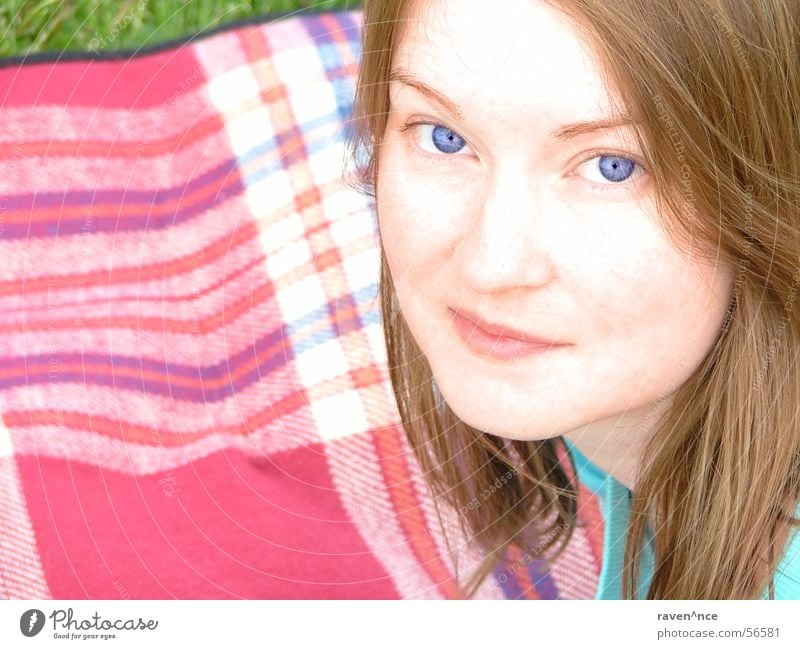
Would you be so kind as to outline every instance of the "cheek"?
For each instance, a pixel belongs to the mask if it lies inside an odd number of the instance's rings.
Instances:
[[[594,276],[605,278],[604,287],[594,285],[598,299],[594,301],[593,316],[587,324],[592,330],[589,335],[604,352],[602,363],[607,367],[617,367],[638,381],[677,385],[684,381],[708,353],[720,329],[726,311],[728,294],[733,280],[724,269],[707,267],[685,257],[666,241],[657,237],[639,241],[638,252],[631,247],[615,264],[606,265]]]
[[[665,287],[674,286],[679,272],[676,261],[654,226],[648,223],[649,216],[636,205],[625,206],[615,205],[601,210],[594,206],[580,208],[573,213],[574,223],[571,245],[562,247],[557,263],[560,281],[572,295],[574,308],[586,316],[584,334],[587,339],[626,340],[639,335],[668,310],[675,296]]]
[[[412,281],[413,276],[429,277],[442,267],[445,259],[457,243],[461,225],[465,222],[469,198],[465,194],[463,185],[455,187],[447,174],[430,169],[427,174],[411,165],[401,162],[401,153],[393,153],[391,147],[384,147],[384,158],[377,184],[376,201],[381,240],[396,284]]]
[[[576,269],[568,284],[577,297],[577,306],[587,307],[594,333],[605,338],[617,338],[641,341],[642,336],[661,337],[674,326],[674,318],[682,306],[689,314],[695,310],[714,280],[713,270],[701,269],[695,261],[673,245],[659,220],[653,196],[649,193],[613,205],[603,206],[596,204],[578,205],[574,212],[582,234],[574,238],[573,247],[559,265],[568,276]]]
[[[417,246],[413,232],[412,221],[417,217],[412,207],[412,197],[406,192],[402,191],[400,177],[387,170],[381,170],[376,193],[376,205],[381,241],[396,289],[401,292],[409,274],[414,272],[413,256]]]

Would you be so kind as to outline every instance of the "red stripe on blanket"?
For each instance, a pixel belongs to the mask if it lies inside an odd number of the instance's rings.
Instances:
[[[214,115],[206,119],[188,123],[192,127],[168,137],[150,141],[145,139],[135,142],[129,142],[114,140],[93,140],[89,138],[77,141],[49,139],[41,141],[23,142],[17,144],[12,148],[3,147],[0,151],[0,159],[18,159],[22,157],[74,157],[129,158],[134,160],[162,155],[173,155],[197,142],[215,135],[225,128],[221,116]]]
[[[239,436],[246,436],[260,430],[284,416],[295,413],[309,404],[310,400],[307,389],[297,389],[279,398],[275,397],[260,410],[241,423],[227,426],[215,424],[210,427],[194,431],[175,431],[123,421],[117,418],[94,415],[79,411],[65,413],[63,409],[53,410],[42,410],[9,411],[3,415],[4,422],[9,428],[48,425],[60,426],[84,433],[88,431],[109,438],[120,439],[126,442],[167,447],[179,447],[214,433]],[[341,392],[341,380],[337,377],[314,385],[314,391],[317,398]],[[382,375],[365,370],[350,372],[359,381],[361,390],[369,386],[367,381],[371,380],[375,386],[382,382]],[[171,376],[167,387],[175,384]],[[294,385],[301,385],[299,379],[295,377]],[[230,376],[226,376],[224,380],[231,382]]]
[[[393,506],[410,546],[434,582],[447,599],[464,599],[463,595],[458,588],[455,578],[440,556],[430,532],[427,528],[422,507],[414,491],[411,474],[407,463],[406,452],[400,442],[399,435],[405,434],[394,425],[372,433],[372,438],[375,445],[385,483]]]
[[[232,283],[243,275],[251,273],[262,266],[267,257],[260,255],[248,263],[226,275],[222,275],[214,281],[203,288],[196,289],[194,293],[171,293],[166,290],[156,295],[145,295],[136,292],[136,286],[128,293],[118,290],[116,294],[76,301],[64,299],[59,301],[59,306],[78,308],[95,305],[104,305],[116,303],[127,304],[131,302],[148,303],[168,303],[172,304],[191,303],[209,295]],[[38,310],[42,311],[48,308],[27,303],[22,307],[10,307],[4,311],[8,314],[24,312],[32,315]],[[0,379],[11,375],[0,367]],[[86,286],[75,281],[72,285]],[[57,276],[49,276],[52,280]],[[69,288],[68,285],[61,288]],[[108,281],[103,284],[108,285]]]
[[[345,512],[330,476],[323,445],[316,444],[263,458],[250,458],[240,451],[228,449],[169,471],[145,476],[125,475],[86,464],[33,456],[18,457],[20,473],[47,581],[55,598],[75,599],[162,598],[196,599],[201,598],[351,598],[382,599],[399,597],[392,581],[365,544],[362,537]]]
[[[127,217],[138,217],[145,213],[148,218],[153,220],[174,215],[177,210],[204,204],[222,194],[227,194],[226,190],[235,189],[242,186],[239,169],[233,169],[228,173],[193,190],[185,192],[175,198],[157,201],[154,193],[146,203],[136,202],[127,197],[121,202],[117,201],[107,204],[95,203],[72,206],[58,204],[46,207],[37,206],[32,210],[28,207],[18,210],[8,210],[5,223],[36,223],[54,220],[63,221],[82,221],[86,216],[87,208],[91,210],[94,217],[101,219],[112,219],[116,222]]]
[[[0,102],[4,108],[51,104],[65,107],[146,108],[172,101],[179,95],[207,82],[204,72],[190,45],[121,62],[117,61],[89,61],[51,62],[31,64],[21,68],[10,67],[0,69],[0,87],[5,89]]]
[[[226,322],[231,322],[237,317],[252,311],[254,306],[273,297],[276,289],[270,282],[256,287],[250,295],[223,307],[216,312],[204,318],[193,321],[171,318],[127,316],[114,317],[86,318],[82,320],[71,318],[54,319],[50,321],[33,321],[25,326],[27,331],[88,330],[96,329],[101,331],[124,328],[141,331],[149,330],[161,333],[192,334],[204,334],[217,331],[223,328]],[[0,332],[16,332],[20,329],[17,322],[0,326]]]
[[[230,254],[232,249],[242,244],[249,244],[258,239],[259,233],[258,225],[247,219],[240,228],[221,237],[207,246],[170,260],[162,260],[148,264],[143,262],[138,265],[116,267],[92,272],[55,275],[44,275],[0,282],[0,296],[77,287],[88,288],[113,284],[139,284],[151,280],[159,279],[164,280],[195,271],[198,266],[197,258],[202,258],[204,264],[209,264]]]
[[[508,567],[514,574],[517,579],[522,596],[526,599],[542,599],[532,582],[527,567],[531,560],[531,557],[526,555],[518,545],[513,544],[508,547]]]
[[[83,376],[86,384],[86,378],[90,376],[102,384],[109,375],[120,382],[126,379],[133,379],[139,382],[146,382],[151,386],[163,386],[167,395],[169,388],[188,388],[212,392],[230,385],[246,378],[261,367],[267,367],[276,363],[282,365],[286,363],[286,341],[282,338],[271,345],[266,346],[256,355],[249,355],[233,366],[229,358],[226,372],[215,376],[211,374],[202,375],[200,370],[194,376],[181,376],[174,373],[170,373],[168,369],[146,370],[142,366],[136,367],[114,364],[113,357],[109,357],[109,362],[97,363],[88,362],[82,357],[74,362],[65,361],[59,362],[58,375]],[[52,357],[37,362],[26,362],[24,366],[0,371],[0,380],[25,377],[29,385],[35,382],[33,379],[53,378]],[[27,416],[30,411],[19,412],[9,411],[5,416],[6,423],[13,426],[28,421],[32,424],[50,424],[48,410],[43,410],[38,413],[44,415],[43,419],[35,421]]]

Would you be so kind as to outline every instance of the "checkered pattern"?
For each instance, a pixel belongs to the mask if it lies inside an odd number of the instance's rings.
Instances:
[[[468,575],[481,555],[461,534],[455,513],[441,506],[448,547],[424,480],[406,441],[390,388],[377,299],[379,260],[373,205],[343,182],[343,129],[349,118],[360,46],[360,12],[310,14],[240,27],[139,56],[3,64],[0,145],[0,498],[0,598],[459,598],[454,574]],[[581,523],[567,552],[551,567],[514,548],[478,593],[479,598],[593,598],[604,538],[596,501],[582,490]]]

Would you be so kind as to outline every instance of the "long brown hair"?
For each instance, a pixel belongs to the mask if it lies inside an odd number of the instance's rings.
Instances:
[[[633,493],[623,576],[623,598],[635,597],[639,554],[648,528],[653,532],[656,563],[647,597],[662,599],[754,599],[771,583],[789,527],[800,523],[792,514],[800,498],[800,304],[800,4],[794,0],[576,0],[552,1],[591,41],[606,78],[639,123],[637,136],[655,184],[662,226],[677,246],[700,239],[737,273],[727,318],[710,353],[675,395],[671,409],[659,420],[643,453]],[[437,389],[432,372],[402,317],[383,250],[380,293],[391,380],[408,439],[435,494],[458,511],[463,527],[485,551],[485,559],[465,586],[470,597],[512,542],[555,558],[566,546],[576,523],[577,488],[563,462],[563,440],[528,441],[506,440],[470,427],[452,412]],[[358,188],[376,198],[377,153],[386,126],[390,62],[412,3],[401,0],[365,0],[362,51],[350,145],[358,170]],[[481,495],[481,507],[469,507]]]

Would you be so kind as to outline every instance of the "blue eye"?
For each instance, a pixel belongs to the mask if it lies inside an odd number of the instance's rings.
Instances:
[[[636,166],[636,162],[627,158],[620,156],[610,155],[612,156],[600,156],[596,159],[599,161],[599,171],[605,179],[614,182],[620,182],[629,178],[632,174]]]
[[[458,153],[467,146],[467,141],[455,132],[439,124],[423,122],[407,123],[401,130],[413,129],[416,142],[419,147],[428,153],[441,156],[442,153],[449,154]]]
[[[456,153],[466,145],[466,141],[453,131],[442,126],[437,125],[433,129],[431,136],[433,143],[438,149],[444,153]]]
[[[578,167],[580,175],[596,184],[598,190],[609,189],[615,184],[626,186],[632,184],[628,180],[632,182],[646,171],[641,164],[630,158],[624,156],[609,153],[596,155],[586,160]]]

